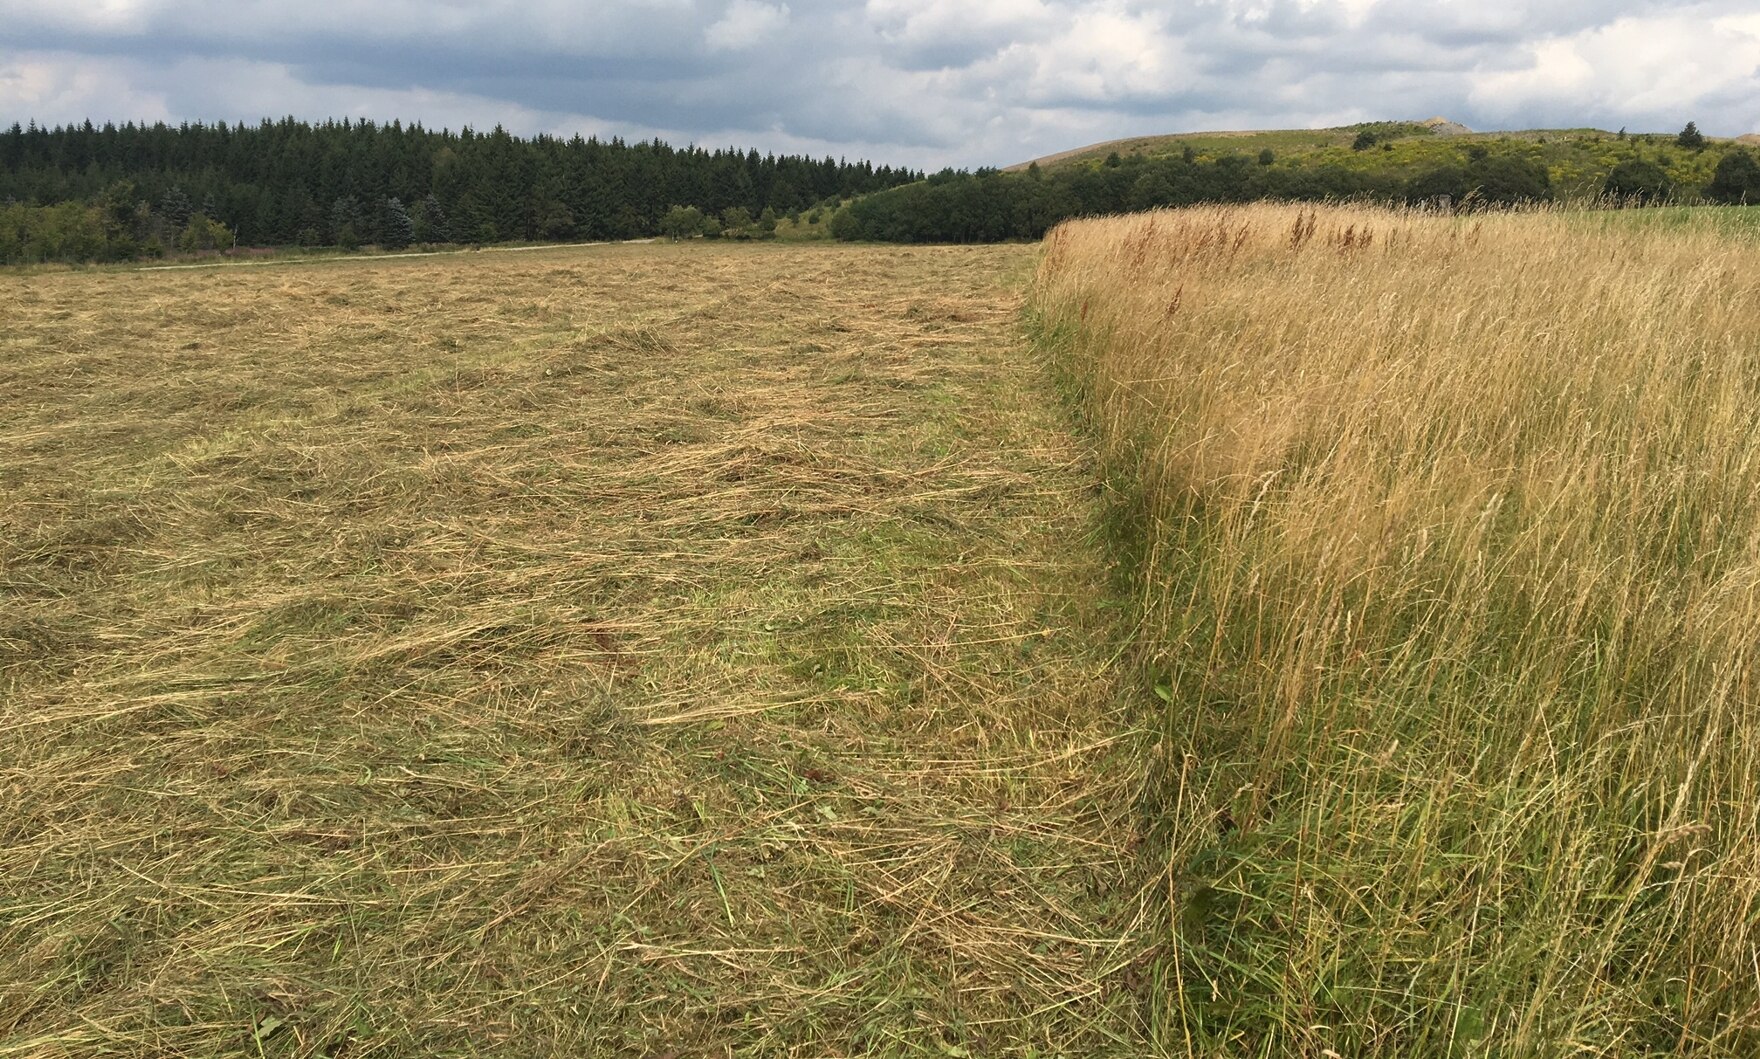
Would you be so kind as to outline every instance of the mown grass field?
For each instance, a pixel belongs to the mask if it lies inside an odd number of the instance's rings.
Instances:
[[[1760,244],[1738,210],[1450,215],[1262,205],[1069,223],[1040,249],[661,244],[159,272],[41,271],[0,275],[0,895],[0,1055],[1607,1056],[1747,1057],[1760,1049],[1760,432]]]
[[[1029,305],[1047,351],[1061,364],[1095,441],[1137,585],[1143,660],[1167,706],[1151,766],[1146,826],[1164,880],[1151,1019],[1163,1046],[1216,1056],[1749,1056],[1760,1050],[1760,550],[1760,247],[1721,210],[1630,215],[1543,213],[1467,216],[1263,205],[1069,223],[1051,234]]]
[[[97,270],[0,274],[0,933],[0,1055],[1065,1055],[1142,1052],[1146,903],[1131,884],[1140,709],[1119,656],[1120,610],[1109,607],[1093,473],[1017,328],[1031,248],[895,249],[694,244],[148,273]]]

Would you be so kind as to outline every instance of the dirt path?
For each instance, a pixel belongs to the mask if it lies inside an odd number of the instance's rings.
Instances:
[[[281,269],[0,278],[0,296],[25,306],[0,343],[0,812],[0,1053],[878,1055],[1134,1054],[1135,900],[1121,863],[1130,835],[1134,750],[1094,532],[1094,482],[1016,328],[1029,248],[645,247]]]

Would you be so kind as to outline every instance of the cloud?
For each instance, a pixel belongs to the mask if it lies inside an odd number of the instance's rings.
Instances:
[[[1749,0],[1523,0],[1495,5],[1440,4],[1431,0],[796,0],[384,0],[337,19],[329,7],[287,0],[0,0],[0,120],[253,120],[266,116],[399,118],[433,125],[502,124],[515,131],[616,135],[838,154],[920,166],[1003,164],[1107,138],[1194,129],[1300,127],[1441,113],[1478,128],[1578,125],[1674,130],[1691,118],[1712,135],[1760,130],[1760,21]]]
[[[1652,127],[1678,125],[1698,111],[1719,106],[1752,128],[1760,125],[1760,106],[1722,103],[1745,96],[1750,101],[1760,99],[1760,16],[1696,18],[1675,14],[1620,18],[1606,25],[1543,39],[1522,48],[1528,61],[1520,67],[1476,78],[1468,95],[1473,106],[1487,115],[1508,119],[1532,113],[1563,121],[1567,105],[1576,122],[1595,120]]]
[[[789,9],[787,4],[770,4],[749,0],[732,0],[721,18],[707,27],[704,33],[705,44],[712,51],[747,49],[777,35],[789,22]]]
[[[128,71],[106,64],[88,62],[79,55],[20,53],[0,64],[0,115],[15,114],[23,118],[40,116],[46,119],[72,121],[79,117],[118,110],[136,121],[174,121],[178,117],[166,98],[128,76]]]
[[[878,41],[877,55],[894,68],[909,71],[945,69],[963,66],[993,56],[1013,43],[1048,40],[1060,23],[1057,13],[1041,0],[867,0],[862,11],[868,30]]]

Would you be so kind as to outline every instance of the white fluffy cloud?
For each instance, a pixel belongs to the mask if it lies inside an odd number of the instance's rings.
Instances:
[[[750,0],[732,0],[722,17],[707,28],[704,35],[705,42],[711,50],[739,50],[752,47],[767,39],[774,39],[790,21],[788,4],[771,4]]]
[[[91,63],[76,55],[16,53],[8,61],[0,62],[0,114],[45,120],[78,120],[74,117],[103,113],[112,108],[139,121],[174,121],[177,116],[162,95],[134,83],[123,70],[109,64]]]
[[[1563,120],[1567,106],[1583,120],[1613,121],[1649,127],[1683,116],[1726,109],[1727,131],[1747,131],[1760,125],[1760,110],[1753,101],[1760,100],[1760,16],[1695,17],[1667,14],[1621,18],[1602,26],[1537,41],[1523,48],[1529,61],[1524,66],[1475,78],[1468,98],[1478,111],[1507,121],[1532,112]],[[1749,99],[1749,106],[1724,107],[1724,98]]]
[[[1690,119],[1714,135],[1760,130],[1760,19],[1749,0],[1521,0],[1489,6],[1406,0],[788,0],[384,0],[338,20],[326,6],[285,0],[0,0],[0,121],[251,120],[267,116],[403,118],[443,126],[503,124],[514,131],[611,134],[860,156],[921,166],[1004,164],[1106,138],[1189,129],[1304,126],[1442,114],[1481,128],[1591,124],[1671,131]]]

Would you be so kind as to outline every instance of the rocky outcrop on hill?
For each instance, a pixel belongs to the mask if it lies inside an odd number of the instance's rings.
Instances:
[[[1453,121],[1441,116],[1436,116],[1418,123],[1429,128],[1437,135],[1459,135],[1471,133],[1473,130],[1463,124]]]

